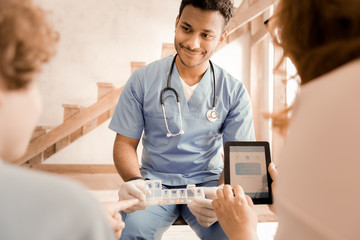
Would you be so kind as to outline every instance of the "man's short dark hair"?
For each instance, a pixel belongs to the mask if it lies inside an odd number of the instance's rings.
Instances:
[[[227,24],[233,15],[233,0],[182,0],[179,11],[179,17],[180,17],[182,13],[185,6],[189,5],[189,4],[195,7],[199,8],[203,10],[212,10],[219,11],[223,16],[225,21],[225,25],[228,25]]]

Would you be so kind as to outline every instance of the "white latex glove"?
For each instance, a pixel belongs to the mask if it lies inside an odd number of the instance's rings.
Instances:
[[[212,199],[216,199],[217,198],[216,191],[219,187],[203,187],[204,192],[207,199],[205,198],[194,198],[191,202],[187,204],[189,209],[191,212],[196,218],[200,225],[204,227],[208,227],[215,223],[218,220],[212,205]]]
[[[131,213],[136,211],[137,210],[142,210],[146,209],[145,198],[146,195],[149,194],[149,189],[147,185],[144,180],[140,179],[136,180],[125,182],[122,184],[118,193],[119,199],[119,201],[124,200],[133,199],[137,199],[139,200],[137,204],[124,210],[125,213]]]

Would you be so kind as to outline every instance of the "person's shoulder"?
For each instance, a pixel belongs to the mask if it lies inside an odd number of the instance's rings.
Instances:
[[[217,79],[220,83],[228,84],[232,86],[233,87],[243,87],[243,82],[242,82],[231,74],[228,71],[214,63],[213,64],[214,68]]]
[[[152,73],[160,71],[162,72],[169,68],[170,65],[172,61],[173,57],[171,54],[170,56],[154,61],[142,67],[135,70],[133,74],[141,76],[142,75],[147,75],[150,73]]]
[[[163,80],[167,78],[168,72],[170,68],[171,62],[173,58],[173,56],[170,56],[166,57],[150,63],[142,67],[135,70],[132,74],[128,82],[137,88],[146,88],[153,85],[153,83],[157,82],[161,79]]]
[[[24,235],[36,236],[39,232],[48,239],[70,236],[74,236],[72,239],[84,239],[79,236],[88,236],[89,231],[102,236],[111,236],[112,232],[108,224],[100,204],[85,187],[76,182],[50,174],[40,172],[6,164],[3,164],[0,168],[0,191],[7,193],[2,196],[2,201],[0,221],[7,219],[9,229],[5,234],[13,234],[12,222],[22,223],[26,223],[22,230]],[[42,226],[41,230],[38,226]]]
[[[5,164],[1,168],[1,182],[7,181],[12,183],[8,186],[1,185],[1,188],[7,188],[9,198],[10,197],[17,192],[29,193],[25,195],[28,201],[45,202],[49,204],[63,205],[66,207],[87,205],[88,206],[96,205],[97,201],[92,196],[90,192],[83,186],[79,183],[73,181],[53,174],[46,173],[9,165]]]

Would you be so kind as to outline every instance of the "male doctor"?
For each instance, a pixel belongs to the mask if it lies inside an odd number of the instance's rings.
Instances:
[[[128,81],[122,93],[110,124],[109,128],[116,132],[114,147],[114,162],[119,173],[124,181],[119,192],[119,200],[136,198],[140,201],[135,207],[122,213],[126,226],[120,239],[160,239],[165,230],[181,215],[201,239],[227,239],[217,219],[209,199],[198,199],[187,205],[158,205],[146,207],[144,202],[147,189],[144,179],[162,179],[163,188],[185,188],[187,184],[195,184],[199,187],[213,187],[223,183],[219,180],[223,170],[223,162],[221,151],[224,142],[231,140],[255,140],[250,99],[244,85],[218,66],[211,64],[210,58],[227,35],[225,29],[233,13],[232,0],[183,0],[175,23],[175,47],[178,54],[154,62],[134,72]],[[136,150],[143,131],[143,149],[140,170]]]

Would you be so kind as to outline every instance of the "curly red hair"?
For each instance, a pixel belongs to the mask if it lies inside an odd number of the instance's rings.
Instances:
[[[360,57],[360,5],[358,0],[304,0],[300,1],[286,0],[280,0],[275,14],[271,21],[277,29],[278,33],[278,37],[273,39],[284,51],[284,55],[290,58],[296,67],[302,83],[302,85],[345,64]]]
[[[0,87],[9,90],[17,90],[25,88],[33,79],[35,74],[39,72],[43,63],[47,62],[56,52],[55,46],[58,39],[58,35],[50,26],[46,20],[44,11],[38,7],[34,6],[30,0],[0,0]]]
[[[299,1],[289,0],[280,0],[278,4],[274,15],[269,22],[274,42],[282,48],[284,52],[284,57],[289,57],[294,64],[301,79],[301,84],[305,84],[353,60],[360,58],[360,7],[359,0],[303,0]],[[273,125],[285,133],[288,126],[288,121],[291,114],[291,109],[290,107],[272,115],[273,121]]]

